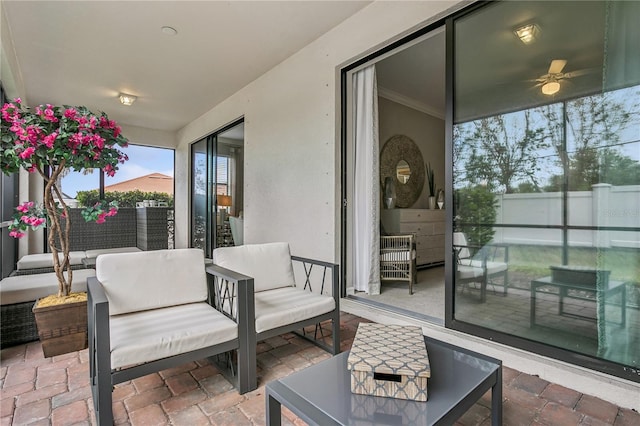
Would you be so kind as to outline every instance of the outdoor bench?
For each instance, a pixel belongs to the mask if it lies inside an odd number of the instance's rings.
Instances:
[[[0,281],[1,320],[1,348],[37,340],[38,334],[32,309],[37,299],[58,293],[57,279],[55,273],[38,274],[15,276],[5,278]],[[73,270],[72,291],[77,292],[86,291],[87,278],[95,275],[95,270]]]

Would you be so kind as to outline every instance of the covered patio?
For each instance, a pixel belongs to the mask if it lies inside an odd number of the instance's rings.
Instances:
[[[220,367],[207,360],[203,360],[147,376],[115,386],[113,410],[116,425],[265,425],[265,410],[264,387],[269,381],[281,378],[329,358],[328,353],[293,334],[288,333],[260,343],[258,347],[258,389],[241,396],[229,381],[221,374]],[[44,359],[39,341],[2,349],[0,376],[2,393],[0,421],[2,425],[96,425],[89,383],[87,350]],[[640,421],[640,414],[632,410],[621,408],[602,400],[509,368],[503,367],[503,412],[504,424],[511,425],[543,424],[548,425],[573,424],[637,425]],[[486,393],[456,424],[461,425],[484,425],[490,423],[490,393]],[[370,320],[343,312],[341,318],[342,350],[349,350],[359,323]],[[301,425],[306,424],[285,408],[283,412],[283,425]]]

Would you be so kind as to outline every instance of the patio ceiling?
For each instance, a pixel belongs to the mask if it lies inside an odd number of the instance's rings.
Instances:
[[[3,0],[0,4],[2,11],[2,83],[10,96],[16,92],[15,88],[23,88],[27,104],[34,105],[45,103],[79,105],[106,112],[121,124],[171,132],[180,129],[370,3],[366,1],[233,1],[229,2],[211,1],[29,1]],[[120,104],[117,97],[119,91],[138,96],[137,100],[130,108]],[[169,25],[179,32],[174,36],[165,35],[160,29]],[[11,64],[12,76],[7,73],[7,64]]]

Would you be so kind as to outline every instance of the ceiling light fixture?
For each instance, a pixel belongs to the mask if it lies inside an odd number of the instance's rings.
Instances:
[[[553,95],[559,91],[560,89],[560,84],[558,81],[554,80],[550,80],[541,87],[541,90],[544,95]]]
[[[538,36],[540,31],[538,26],[532,23],[520,27],[514,30],[514,32],[519,39],[525,44],[530,44],[534,42]]]
[[[120,101],[123,105],[130,106],[134,103],[137,98],[136,96],[128,94],[122,93],[120,93],[119,96]]]
[[[174,36],[177,35],[178,31],[174,28],[169,26],[165,26],[161,27],[161,32],[166,35],[170,36]]]

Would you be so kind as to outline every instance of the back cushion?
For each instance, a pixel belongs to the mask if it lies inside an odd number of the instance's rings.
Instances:
[[[471,257],[470,251],[469,249],[465,234],[460,232],[454,232],[453,235],[453,245],[458,246],[457,249],[459,250],[458,255],[458,259],[467,259]]]
[[[199,249],[172,249],[131,253],[107,254],[98,256],[96,262],[96,276],[103,286],[109,302],[110,315],[117,315],[132,312],[205,301],[208,295],[203,251]]]
[[[213,262],[220,266],[254,278],[254,285],[255,293],[276,288],[294,286],[295,282],[289,246],[285,241],[276,243],[271,243],[247,245],[232,247],[223,247],[215,249],[213,253]]]

